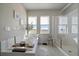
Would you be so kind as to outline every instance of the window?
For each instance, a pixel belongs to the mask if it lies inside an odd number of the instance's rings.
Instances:
[[[78,41],[77,33],[78,35],[78,21],[77,16],[72,16],[71,19],[71,25],[72,23],[71,27],[72,25],[71,32],[73,36],[73,40],[74,39],[76,43],[78,43],[77,39]]]
[[[59,24],[65,24],[66,26],[67,22],[67,17],[65,16],[60,16],[59,19]]]
[[[68,33],[68,25],[67,27],[68,21],[66,16],[59,16],[59,24],[58,29],[58,33]]]
[[[78,26],[76,25],[72,25],[72,33],[76,33],[77,35],[78,31]]]
[[[29,16],[28,19],[28,26],[29,32],[30,34],[34,34],[35,33],[36,35],[37,31],[37,17],[35,16]]]
[[[78,20],[76,16],[72,16],[72,33],[77,34],[78,32]]]
[[[41,16],[40,19],[40,34],[48,34],[49,32],[49,16]]]

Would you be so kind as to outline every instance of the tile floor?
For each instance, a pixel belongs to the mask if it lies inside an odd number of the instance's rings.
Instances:
[[[52,48],[52,46],[40,45],[39,44],[37,51],[36,56],[66,56],[54,46]]]

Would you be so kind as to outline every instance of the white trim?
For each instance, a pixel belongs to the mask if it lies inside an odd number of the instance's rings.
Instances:
[[[69,56],[66,52],[56,45],[55,45],[65,56]]]
[[[60,13],[61,13],[71,5],[73,3],[68,3],[65,7],[61,9]]]

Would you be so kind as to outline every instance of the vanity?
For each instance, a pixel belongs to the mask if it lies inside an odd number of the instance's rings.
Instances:
[[[17,43],[13,45],[11,45],[11,47],[6,49],[6,50],[1,51],[1,55],[4,56],[35,56],[36,54],[36,53],[38,46],[38,39],[40,38],[36,37],[38,38],[33,38],[32,41],[33,39],[32,44],[28,44],[23,41],[19,43]]]

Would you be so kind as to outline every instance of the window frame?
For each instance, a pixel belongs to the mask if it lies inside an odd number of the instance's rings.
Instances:
[[[50,32],[50,16],[40,16],[40,34],[49,34]],[[41,33],[41,17],[48,17],[48,28],[47,33]]]
[[[71,33],[74,34],[78,34],[78,21],[77,16],[72,16],[71,23]],[[77,27],[77,33],[73,33],[72,31],[72,27],[75,26]],[[77,23],[73,23],[73,17],[76,17]],[[75,21],[75,18],[74,19]]]
[[[68,17],[67,16],[59,16],[59,22],[58,22],[58,32],[59,34],[68,34]],[[60,26],[64,26],[66,28],[66,31],[63,32],[60,32],[61,31],[61,29],[59,29]],[[62,22],[62,23],[60,23],[60,19],[62,19],[62,21],[65,20],[65,18],[66,18],[67,23],[64,23]],[[64,18],[64,17],[66,17]]]

